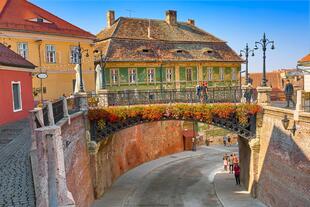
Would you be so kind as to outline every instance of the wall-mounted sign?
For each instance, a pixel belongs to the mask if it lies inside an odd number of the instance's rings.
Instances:
[[[49,76],[45,73],[39,73],[38,75],[37,73],[37,78],[41,79],[45,79]]]

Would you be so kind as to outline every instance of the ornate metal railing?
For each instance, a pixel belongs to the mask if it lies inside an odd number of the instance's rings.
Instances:
[[[113,123],[107,121],[103,123],[99,123],[98,121],[91,121],[91,139],[98,142],[104,139],[118,131],[127,128],[137,125],[147,123],[153,121],[143,120],[140,116],[132,118]],[[208,123],[220,127],[221,127],[233,132],[244,138],[249,139],[255,138],[256,130],[256,116],[249,116],[247,125],[240,125],[237,119],[233,115],[228,119],[222,119],[218,117],[213,117],[211,123]],[[188,121],[201,122],[200,120],[190,119],[165,118],[163,118],[157,121],[177,120]]]
[[[80,110],[79,105],[79,98],[77,97],[71,97],[66,99],[67,103],[68,111],[69,115],[73,114],[79,111]]]
[[[42,110],[43,112],[43,116],[44,126],[49,126],[50,122],[49,124],[48,110],[48,106],[46,106],[48,105],[44,106]]]
[[[170,89],[160,90],[132,90],[114,91],[110,91],[107,93],[109,106],[139,105],[142,104],[153,104],[176,103],[197,103],[202,102],[211,103],[230,102],[235,103],[240,102],[242,93],[239,87],[213,87],[208,89],[207,97],[198,96],[195,88],[179,90]]]
[[[63,100],[59,100],[59,101],[52,103],[53,112],[54,118],[55,123],[56,123],[62,119],[63,118],[64,118],[63,104]]]

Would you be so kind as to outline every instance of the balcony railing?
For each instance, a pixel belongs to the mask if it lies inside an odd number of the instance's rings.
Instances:
[[[207,97],[202,95],[198,96],[196,89],[172,90],[132,90],[114,91],[110,91],[107,93],[108,105],[111,106],[137,105],[150,104],[155,104],[178,103],[200,103],[198,102],[211,103],[230,102],[235,103],[240,102],[241,98],[241,91],[239,87],[213,87],[208,89]],[[97,101],[96,96],[90,95],[88,98],[89,102],[92,102],[92,107]]]

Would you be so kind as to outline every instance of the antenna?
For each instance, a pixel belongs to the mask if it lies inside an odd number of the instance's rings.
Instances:
[[[126,9],[127,13],[128,12],[130,18],[132,16],[132,13],[136,13],[135,12],[134,10]]]

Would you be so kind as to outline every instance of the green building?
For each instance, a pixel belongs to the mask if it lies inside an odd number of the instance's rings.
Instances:
[[[108,11],[107,16],[107,27],[100,32],[97,36],[98,40],[96,47],[103,55],[103,60],[105,67],[105,76],[107,89],[112,90],[155,89],[176,89],[191,88],[197,85],[197,83],[204,81],[208,82],[209,86],[230,86],[239,85],[239,76],[241,65],[243,61],[226,43],[226,42],[195,26],[195,21],[190,19],[186,22],[181,22],[177,21],[177,11],[167,11],[165,20],[144,19],[120,17],[116,20],[114,11]],[[100,63],[100,58],[95,61],[95,65]]]

